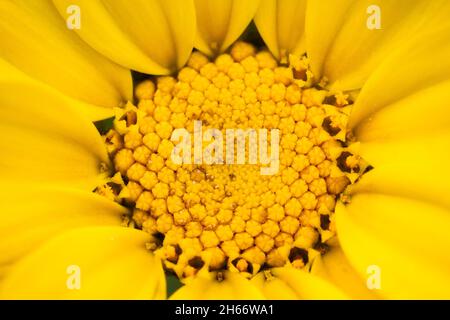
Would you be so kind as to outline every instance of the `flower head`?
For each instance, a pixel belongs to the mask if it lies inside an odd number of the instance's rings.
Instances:
[[[165,274],[173,273],[184,284],[170,298],[448,298],[449,205],[448,196],[450,178],[445,167],[450,155],[448,92],[450,27],[446,21],[450,8],[446,1],[381,1],[376,5],[364,0],[327,2],[278,0],[162,1],[44,0],[40,1],[6,0],[0,3],[0,30],[6,39],[0,45],[0,128],[3,132],[1,166],[3,196],[1,221],[0,298],[166,298]],[[173,156],[181,145],[175,134],[187,141],[178,158]]]

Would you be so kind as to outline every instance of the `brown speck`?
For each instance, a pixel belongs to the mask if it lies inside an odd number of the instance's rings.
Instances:
[[[178,244],[173,246],[175,251],[175,256],[167,258],[167,260],[175,264],[178,263],[179,256],[181,255],[182,251],[181,247]]]
[[[322,83],[316,83],[311,87],[318,90],[322,90],[325,88],[320,84]]]
[[[137,115],[135,111],[128,111],[119,119],[122,120],[126,120],[126,126],[128,127],[137,123]]]
[[[322,123],[322,128],[332,136],[334,136],[338,134],[341,130],[339,127],[334,127],[332,121],[331,117],[325,117]]]
[[[260,272],[263,271],[269,270],[273,267],[270,265],[266,262],[264,262],[262,266],[260,268]]]
[[[351,168],[347,165],[346,161],[348,157],[352,156],[353,154],[347,151],[343,151],[336,160],[337,161],[337,165],[342,172],[346,172],[349,173],[351,172]]]
[[[159,232],[157,232],[153,234],[153,238],[154,242],[157,246],[157,247],[161,247],[163,243],[165,236],[165,235]]]
[[[325,97],[324,102],[323,100],[323,104],[332,105],[336,106],[337,104],[337,100],[335,96],[333,95]]]
[[[192,267],[198,270],[199,269],[201,269],[204,265],[205,264],[201,257],[197,256],[193,258],[191,258],[188,262],[188,264]]]
[[[106,143],[110,145],[114,145],[115,142],[112,140],[117,139],[120,144],[124,143],[123,142],[123,139],[118,132],[114,131],[115,130],[110,129],[106,135],[106,140],[105,138]]]
[[[365,174],[366,173],[374,169],[375,168],[371,165],[368,165],[365,169],[363,173]]]
[[[330,248],[329,247],[326,243],[320,242],[318,242],[314,247],[315,250],[319,251],[321,255],[323,255],[328,252]]]
[[[179,255],[183,252],[182,251],[181,247],[177,244],[174,246],[176,254]]]
[[[225,276],[223,272],[217,272],[216,276],[216,280],[219,282],[221,282],[225,280]]]
[[[118,195],[122,189],[122,186],[119,184],[112,182],[108,182],[107,184],[111,189],[115,195]]]
[[[294,79],[300,80],[307,81],[307,69],[297,70],[293,68],[293,75]]]
[[[328,230],[330,225],[330,219],[329,215],[320,214],[320,227],[324,230]]]
[[[295,247],[291,249],[289,255],[289,261],[291,262],[301,259],[305,265],[308,263],[309,259],[308,255],[308,251],[304,249],[296,247]]]

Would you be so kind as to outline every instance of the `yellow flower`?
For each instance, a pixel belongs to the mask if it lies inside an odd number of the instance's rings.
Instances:
[[[5,0],[0,2],[0,127],[1,133],[0,298],[103,299],[165,299],[166,293],[165,271],[174,272],[184,285],[171,295],[171,299],[266,299],[450,298],[450,211],[450,171],[444,168],[450,162],[449,102],[450,46],[449,3],[445,0],[392,1],[346,0],[327,1],[287,0],[196,0],[118,1],[94,0]],[[230,129],[264,128],[281,130],[279,172],[271,176],[260,176],[260,164],[178,164],[170,157],[176,143],[170,138],[176,128],[195,134],[196,120],[202,120],[206,128]],[[253,20],[267,49],[238,40]],[[115,116],[112,128],[99,134],[93,122]],[[197,162],[199,154],[193,145],[190,158]],[[249,144],[244,151],[249,156],[253,146]]]

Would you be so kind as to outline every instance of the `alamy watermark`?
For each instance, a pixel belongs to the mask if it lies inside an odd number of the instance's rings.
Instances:
[[[194,129],[192,135],[188,130],[181,128],[174,130],[170,140],[176,144],[171,154],[171,160],[176,164],[206,164],[210,165],[215,164],[221,165],[225,164],[229,165],[236,164],[261,164],[260,171],[261,175],[273,175],[277,173],[279,169],[279,129],[226,129],[224,136],[221,130],[212,128],[203,131],[202,121],[194,121]],[[206,147],[202,147],[204,142],[210,142]],[[270,131],[270,149],[269,142],[268,131]]]
[[[366,11],[369,16],[368,17],[366,21],[366,25],[369,30],[380,30],[381,28],[381,8],[377,5],[372,5],[368,6]]]
[[[72,290],[80,290],[81,288],[81,268],[77,265],[69,265],[66,270],[66,272],[68,275],[66,282],[66,285],[67,289]]]
[[[366,281],[366,285],[369,290],[380,290],[381,288],[381,268],[377,265],[369,265],[366,271],[368,276]]]
[[[77,5],[71,5],[66,8],[66,12],[68,16],[66,20],[66,25],[69,30],[77,30],[81,29],[81,8]]]

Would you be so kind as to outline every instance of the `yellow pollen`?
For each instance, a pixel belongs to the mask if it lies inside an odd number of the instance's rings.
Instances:
[[[147,247],[161,257],[166,268],[174,272],[181,278],[193,276],[202,268],[218,271],[228,269],[250,276],[262,268],[290,265],[299,268],[307,267],[317,246],[334,235],[334,211],[336,200],[353,180],[351,174],[362,174],[361,159],[348,150],[345,143],[347,120],[351,103],[347,95],[341,92],[333,93],[319,86],[313,86],[313,77],[306,57],[289,56],[287,65],[279,65],[267,50],[257,51],[253,45],[238,41],[228,52],[221,54],[213,61],[199,52],[193,52],[186,66],[178,72],[177,77],[166,76],[144,81],[135,87],[136,106],[130,103],[121,109],[117,109],[113,128],[103,136],[114,165],[115,175],[108,184],[99,187],[96,192],[134,209],[127,222],[153,235],[156,240]],[[279,171],[272,175],[261,175],[260,169],[264,164],[176,164],[171,157],[176,142],[171,140],[174,129],[183,128],[194,135],[195,121],[202,121],[203,130],[216,129],[224,133],[226,129],[279,129]],[[247,142],[245,148],[248,157],[250,146]],[[192,145],[191,156],[194,161],[194,149]],[[203,148],[207,148],[209,143],[203,143]]]

